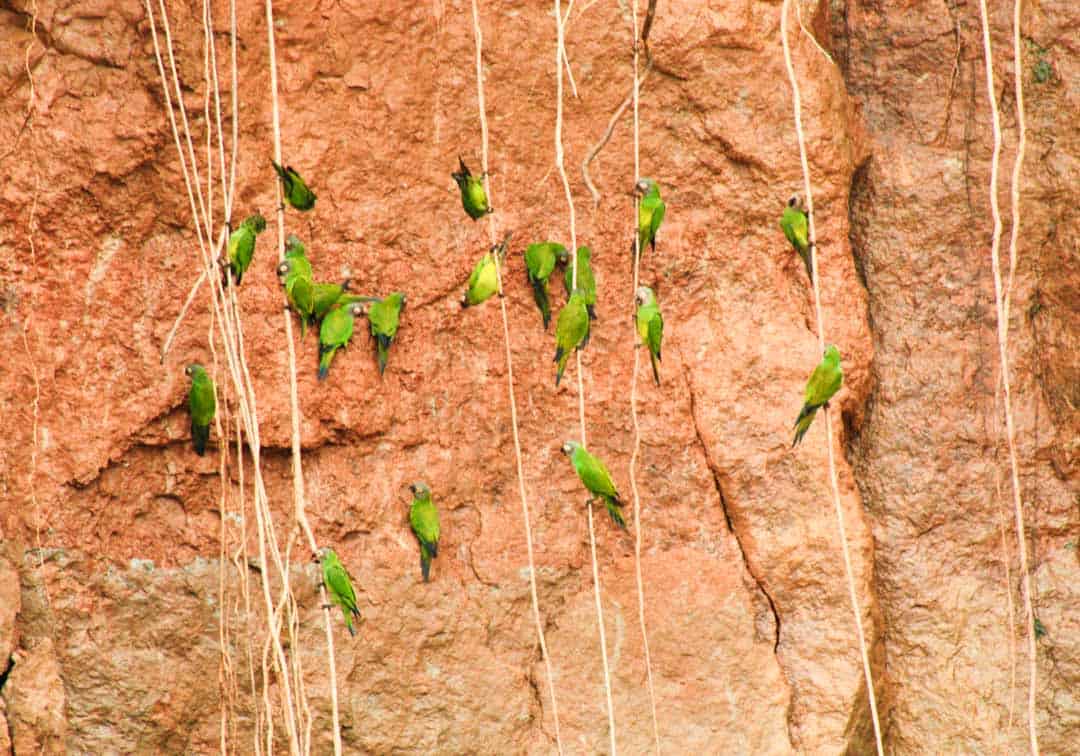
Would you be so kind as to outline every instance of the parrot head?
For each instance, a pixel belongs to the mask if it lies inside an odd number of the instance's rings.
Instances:
[[[835,345],[831,345],[824,351],[824,358],[831,363],[835,364],[839,364],[840,360],[840,354],[838,349]]]
[[[366,316],[370,307],[370,303],[354,303],[349,306],[348,311],[351,316],[356,317]]]
[[[431,494],[429,487],[423,482],[418,481],[411,484],[409,488],[412,493],[419,498],[430,498]]]
[[[806,209],[802,198],[800,194],[797,192],[791,195],[787,202],[787,206],[800,211],[801,212],[806,213]]]
[[[297,255],[301,256],[305,255],[306,251],[305,247],[298,237],[294,234],[289,234],[286,239],[285,254],[288,257]]]
[[[185,374],[190,377],[194,378],[195,376],[206,373],[204,367],[196,363],[188,365],[185,369]]]
[[[567,441],[562,445],[561,449],[562,453],[568,455],[572,455],[576,449],[580,448],[580,444],[574,441]]]
[[[244,223],[249,225],[258,233],[260,233],[266,229],[266,219],[258,212],[257,212],[245,219]]]
[[[557,259],[558,263],[565,265],[569,263],[571,256],[570,252],[564,247],[560,247],[557,253]]]
[[[276,269],[279,280],[283,280],[288,275],[291,270],[292,266],[290,260],[285,260],[278,265]]]
[[[635,297],[635,303],[639,306],[644,306],[655,302],[655,295],[650,287],[646,286],[641,286],[636,290]]]
[[[313,562],[337,561],[337,557],[336,553],[329,546],[324,546],[315,551],[312,558]]]
[[[656,183],[654,180],[647,178],[642,178],[637,181],[634,188],[635,192],[643,196],[648,194],[656,187]]]

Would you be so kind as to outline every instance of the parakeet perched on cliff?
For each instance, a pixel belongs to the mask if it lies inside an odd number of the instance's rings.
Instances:
[[[202,365],[192,364],[185,367],[185,374],[192,378],[188,396],[189,411],[191,419],[191,432],[194,449],[198,455],[203,456],[209,439],[210,425],[214,418],[216,411],[215,386]]]
[[[487,196],[484,187],[482,177],[474,177],[459,155],[459,171],[451,174],[460,190],[463,206],[467,214],[474,220],[494,211],[489,205]]]
[[[497,265],[504,265],[511,234],[507,233],[501,244],[492,246],[474,268],[469,278],[466,291],[461,302],[462,308],[478,305],[498,292],[499,276]]]
[[[376,342],[377,358],[380,376],[384,373],[387,364],[389,348],[395,337],[399,326],[400,314],[406,303],[406,295],[401,292],[395,292],[380,300],[376,299],[365,306],[370,326],[370,331]]]
[[[810,254],[810,246],[808,238],[808,220],[807,211],[800,194],[795,193],[789,199],[782,215],[780,226],[785,236],[803,261],[809,278],[813,280],[812,268]]]
[[[553,361],[557,363],[556,388],[559,384],[567,363],[572,352],[583,348],[587,344],[590,327],[590,323],[581,290],[575,290],[566,304],[560,311],[557,318],[556,331],[556,351]]]
[[[301,211],[309,211],[315,206],[316,195],[311,191],[297,172],[291,167],[283,167],[271,160],[272,165],[282,184],[283,195],[286,202],[294,208]]]
[[[438,513],[432,501],[431,492],[428,486],[421,481],[411,484],[410,489],[414,495],[409,514],[411,527],[419,542],[420,550],[420,559],[422,575],[425,582],[430,581],[430,571],[431,559],[438,556],[438,543],[440,536],[440,526]]]
[[[526,266],[527,278],[533,290],[534,300],[542,316],[545,331],[549,324],[551,316],[548,285],[549,278],[555,267],[560,254],[566,254],[565,246],[553,242],[542,242],[528,246],[524,255]]]
[[[355,636],[356,632],[353,623],[353,617],[360,620],[361,616],[357,604],[356,596],[350,575],[333,550],[328,547],[322,547],[317,553],[315,559],[321,563],[324,584],[330,601],[342,609],[346,625],[350,635]]]
[[[266,221],[260,213],[255,213],[244,220],[237,229],[232,232],[227,242],[227,256],[228,260],[227,269],[232,271],[233,277],[237,286],[241,283],[243,275],[251,264],[257,237],[266,228]]]
[[[799,443],[811,425],[819,407],[828,408],[828,402],[842,386],[843,374],[840,362],[840,353],[835,345],[830,345],[826,350],[822,360],[812,373],[806,385],[804,396],[804,404],[794,425],[796,431],[792,445],[793,447]]]
[[[313,300],[312,317],[317,322],[321,321],[335,305],[345,305],[351,303],[352,298],[347,295],[351,279],[345,279],[340,283],[319,282],[313,283]]]
[[[641,343],[649,349],[655,383],[658,387],[660,383],[658,364],[661,359],[661,346],[663,334],[663,320],[655,294],[651,288],[646,286],[641,286],[637,289],[635,300],[637,305],[636,316],[636,324]]]
[[[330,311],[323,320],[320,328],[319,341],[319,351],[320,359],[318,373],[318,380],[325,380],[328,374],[331,363],[337,350],[346,346],[352,338],[355,318],[364,314],[363,306],[357,303]]]
[[[580,246],[577,252],[577,278],[576,287],[582,294],[590,320],[596,320],[595,306],[597,299],[597,287],[591,264],[591,249],[587,246]],[[568,296],[575,287],[573,281],[573,255],[568,251],[563,249],[561,254],[557,254],[559,261],[566,266],[564,277],[564,287]]]
[[[602,499],[611,518],[620,528],[626,531],[627,527],[621,512],[622,502],[607,469],[601,461],[590,453],[576,441],[568,441],[561,448],[562,452],[568,456],[574,468],[585,487],[592,494],[591,499],[598,498]]]
[[[638,211],[638,237],[640,250],[644,251],[646,244],[650,245],[655,253],[656,235],[661,225],[666,211],[666,205],[661,198],[658,185],[654,180],[647,178],[642,178],[635,185],[635,191],[641,195]]]
[[[310,265],[306,265],[306,260],[301,257],[287,257],[277,266],[278,277],[284,288],[288,302],[292,308],[299,316],[301,325],[301,338],[305,337],[307,328],[312,319],[312,313],[314,298],[314,286],[310,274],[303,271],[310,271]]]

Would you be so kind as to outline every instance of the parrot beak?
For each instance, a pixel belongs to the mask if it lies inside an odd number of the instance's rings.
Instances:
[[[315,563],[317,563],[321,560],[317,551],[313,551],[311,561]]]

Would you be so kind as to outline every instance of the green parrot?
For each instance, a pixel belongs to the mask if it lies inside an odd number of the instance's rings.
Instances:
[[[562,452],[568,456],[581,481],[592,496],[590,502],[596,498],[602,499],[611,518],[620,529],[627,530],[627,526],[621,512],[622,502],[607,469],[603,463],[575,441],[568,441],[561,448]]]
[[[474,268],[469,278],[466,291],[461,302],[462,309],[477,305],[485,301],[498,291],[499,278],[496,263],[496,256],[500,265],[504,264],[511,234],[508,233],[501,244],[492,246]]]
[[[804,263],[809,278],[813,281],[813,277],[810,253],[810,244],[808,240],[808,220],[807,211],[800,194],[796,193],[790,197],[784,210],[780,223],[781,228],[784,234]]]
[[[437,557],[440,532],[439,515],[432,501],[431,492],[427,485],[422,482],[415,482],[409,487],[414,496],[411,506],[409,518],[412,529],[419,542],[420,548],[420,559],[422,575],[425,582],[430,581],[430,567],[432,558]]]
[[[322,321],[331,309],[337,305],[346,305],[362,300],[346,294],[352,280],[345,278],[340,284],[321,282],[313,284],[313,299],[312,318],[316,321]]]
[[[812,373],[806,385],[804,396],[804,404],[794,425],[796,432],[792,445],[793,447],[799,443],[811,425],[819,407],[823,407],[827,410],[829,401],[842,386],[843,374],[840,362],[840,353],[835,345],[830,345],[826,350],[822,360]]]
[[[303,257],[287,257],[278,266],[277,271],[279,279],[284,287],[287,299],[290,305],[300,318],[301,326],[301,338],[305,337],[307,328],[312,319],[312,312],[314,304],[314,286],[310,274],[303,271],[310,271],[310,266]]]
[[[297,274],[306,276],[309,278],[313,278],[313,272],[309,261],[306,256],[306,247],[295,234],[289,234],[286,239],[284,255],[286,260],[295,260],[296,262],[294,269]]]
[[[236,286],[240,285],[243,275],[251,264],[255,247],[257,235],[266,229],[266,222],[261,214],[255,213],[244,220],[237,229],[230,234],[227,245],[227,269],[232,271]]]
[[[640,250],[643,251],[646,244],[650,245],[655,253],[656,235],[662,223],[666,210],[666,206],[660,196],[658,184],[653,179],[643,178],[635,184],[635,191],[641,195],[638,212],[638,241]]]
[[[582,292],[590,320],[596,320],[595,305],[597,298],[597,287],[591,264],[591,249],[586,246],[580,246],[577,253],[577,281],[576,288]],[[559,261],[566,266],[564,277],[564,287],[568,296],[574,288],[573,277],[572,255],[564,249],[558,255]]]
[[[528,245],[524,256],[526,265],[527,278],[533,290],[534,300],[542,316],[544,330],[548,328],[551,316],[548,286],[548,280],[555,267],[560,255],[565,255],[566,251],[563,245],[551,241]]]
[[[376,342],[377,358],[380,376],[384,374],[388,358],[388,351],[398,331],[400,314],[406,304],[406,294],[399,292],[395,292],[382,299],[375,299],[364,306],[370,325],[370,331]]]
[[[650,355],[655,382],[658,387],[660,383],[658,364],[661,359],[661,346],[663,334],[663,320],[655,294],[651,288],[646,286],[641,286],[637,289],[635,300],[637,305],[636,316],[636,326],[642,344],[648,347]]]
[[[210,424],[215,415],[216,409],[215,391],[213,381],[208,375],[204,367],[198,364],[190,364],[185,369],[185,374],[191,378],[191,385],[188,396],[189,411],[191,418],[191,430],[194,449],[199,456],[203,456],[209,439],[210,429]]]
[[[355,317],[363,315],[363,306],[359,304],[353,304],[346,307],[331,310],[322,321],[319,336],[319,353],[320,357],[318,373],[318,381],[326,380],[331,363],[337,350],[346,346],[353,336]]]
[[[322,608],[329,608],[333,605],[339,606],[342,610],[347,628],[353,637],[357,633],[353,624],[353,616],[360,621],[361,617],[358,607],[355,593],[350,575],[333,550],[328,547],[322,547],[317,551],[313,560],[321,563],[324,584],[331,604],[327,604]]]
[[[467,214],[474,220],[494,211],[488,204],[488,200],[481,177],[474,177],[459,155],[459,171],[451,174],[460,189],[463,206]]]
[[[557,318],[556,331],[556,350],[553,362],[557,363],[556,387],[558,387],[571,353],[576,350],[584,348],[588,341],[590,326],[587,310],[582,292],[578,288],[570,297],[567,303],[560,311]]]
[[[284,168],[272,160],[270,161],[282,184],[284,200],[295,209],[302,211],[309,211],[315,206],[316,195],[309,189],[304,181],[294,169],[288,166]]]

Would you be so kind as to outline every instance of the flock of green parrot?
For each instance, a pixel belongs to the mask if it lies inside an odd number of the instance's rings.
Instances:
[[[352,340],[356,317],[366,316],[375,345],[380,377],[384,372],[407,296],[396,291],[383,298],[350,294],[348,278],[340,283],[316,282],[304,244],[290,233],[277,273],[289,305],[299,317],[302,339],[309,327],[319,326],[319,381],[326,379],[335,354]],[[574,256],[561,244],[549,241],[527,245],[524,255],[526,273],[545,331],[552,320],[548,281],[558,265],[565,265],[564,284],[567,300],[556,317],[554,362],[557,366],[555,383],[558,387],[570,355],[588,344],[592,321],[596,320],[597,289],[589,246],[580,246]],[[619,493],[605,464],[576,441],[568,441],[561,447],[590,496],[589,502],[602,501],[614,524],[626,531]],[[801,441],[820,408],[826,408],[843,383],[838,347],[830,345],[806,383],[802,407],[796,420],[793,447]],[[410,486],[413,497],[408,520],[419,544],[422,579],[428,583],[432,559],[437,557],[441,526],[429,486],[417,481]],[[201,457],[205,452],[216,410],[215,386],[203,366],[192,364],[184,370],[191,380],[188,400],[194,449]],[[322,547],[312,558],[321,565],[324,584],[332,604],[341,608],[348,631],[355,636],[354,618],[361,619],[351,577],[332,548]],[[635,323],[640,344],[649,350],[654,381],[659,386],[663,320],[655,292],[646,285],[635,290]],[[239,286],[253,259],[257,236],[266,228],[266,220],[256,212],[230,233],[225,258],[220,263],[227,281]],[[500,291],[500,270],[509,251],[509,232],[501,243],[491,247],[473,268],[461,304],[463,308],[479,305]],[[635,256],[649,244],[655,252],[656,238],[667,210],[656,181],[641,178],[634,186],[639,199],[637,239],[631,245]],[[780,227],[813,279],[806,210],[798,193],[790,198],[782,214]],[[459,170],[450,174],[459,187],[463,209],[475,221],[492,212],[481,176],[474,176],[459,156]],[[271,161],[281,183],[285,202],[296,210],[311,211],[317,198],[297,172]]]

